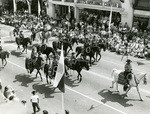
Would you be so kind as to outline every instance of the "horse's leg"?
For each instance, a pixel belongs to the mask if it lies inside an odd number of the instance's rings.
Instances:
[[[118,83],[116,81],[116,88],[117,92],[119,92],[118,87]]]
[[[41,81],[43,81],[40,71],[39,69],[38,72],[40,75]]]
[[[1,58],[2,62],[2,68],[4,68],[4,60],[2,59]]]
[[[109,88],[113,88],[114,86],[115,81],[112,81],[112,86]]]
[[[79,72],[80,78],[79,82],[83,81],[82,80],[82,76]]]
[[[37,70],[36,77],[36,79],[39,72],[39,70]]]
[[[25,46],[23,46],[23,48],[22,52],[26,51],[25,50]]]
[[[47,84],[49,84],[48,79],[48,74],[46,74],[46,78]]]
[[[79,80],[79,74],[78,72],[77,80]]]
[[[26,52],[27,55],[27,46],[25,46]]]
[[[8,65],[7,64],[7,61],[5,57],[4,61],[5,59],[5,65],[4,66]]]
[[[122,61],[124,57],[124,55],[123,53],[121,60]]]
[[[143,101],[140,94],[138,85],[136,88],[140,98],[140,101]]]
[[[129,86],[129,87],[126,91],[125,95],[127,96],[127,94],[131,88],[131,86]]]

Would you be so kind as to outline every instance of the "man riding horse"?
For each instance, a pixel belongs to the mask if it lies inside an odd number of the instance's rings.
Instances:
[[[33,48],[31,53],[31,57],[32,65],[34,66],[36,62],[37,58],[37,53],[35,49],[36,48]]]
[[[73,68],[75,64],[76,61],[75,52],[72,52],[70,59],[70,66]]]
[[[124,78],[126,81],[126,83],[124,85],[124,89],[125,91],[128,87],[129,83],[129,81],[132,77],[132,69],[131,62],[133,62],[129,59],[127,59],[126,63],[124,68],[125,68],[124,74]]]

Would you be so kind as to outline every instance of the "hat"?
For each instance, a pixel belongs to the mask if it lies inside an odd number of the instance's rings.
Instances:
[[[133,62],[129,59],[126,60],[127,63],[130,63]]]
[[[41,51],[39,51],[38,54],[41,54]]]
[[[75,54],[75,52],[72,52],[72,54]]]

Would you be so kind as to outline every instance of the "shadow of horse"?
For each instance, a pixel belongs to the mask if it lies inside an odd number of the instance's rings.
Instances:
[[[21,86],[28,87],[28,84],[34,81],[35,78],[33,78],[29,75],[25,74],[19,74],[15,76],[15,80],[12,82],[21,82]]]
[[[14,50],[12,50],[11,53],[11,55],[13,55],[17,57],[24,57],[21,52],[17,52]]]
[[[34,84],[32,86],[33,89],[41,94],[44,94],[44,97],[47,98],[54,98],[54,96],[50,95],[56,93],[55,90],[55,88],[48,86],[45,85],[47,84],[42,84],[42,85],[38,83]]]
[[[114,91],[114,92],[107,89],[103,89],[103,90],[98,93],[98,94],[104,98],[103,100],[102,98],[101,102],[105,103],[104,104],[110,101],[111,102],[116,102],[125,107],[129,107],[134,105],[132,104],[126,103],[129,101],[140,101],[137,99],[138,100],[134,99],[136,100],[130,99],[124,99],[124,95],[120,95],[119,93]]]
[[[78,83],[80,82],[74,82],[78,80],[77,79],[73,80],[69,78],[71,77],[66,77],[65,80],[65,84],[71,87],[75,87],[79,86]]]

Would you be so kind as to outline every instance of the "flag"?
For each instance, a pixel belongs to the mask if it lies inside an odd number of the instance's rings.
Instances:
[[[111,23],[112,17],[112,6],[111,4],[111,9],[109,19],[109,32],[110,30]]]
[[[63,93],[64,91],[64,71],[65,73],[64,68],[64,57],[63,50],[63,46],[62,46],[60,58],[59,60],[57,69],[54,81],[54,87],[58,87]]]
[[[38,17],[40,15],[41,9],[40,3],[39,0],[38,1]]]

